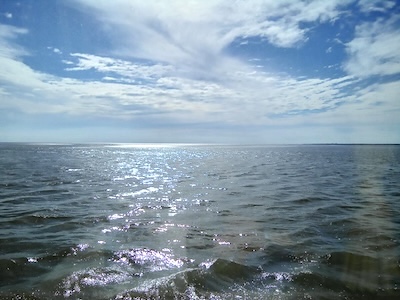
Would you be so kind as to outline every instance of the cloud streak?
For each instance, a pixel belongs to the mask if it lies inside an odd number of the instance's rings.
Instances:
[[[399,52],[400,46],[400,31],[399,27],[400,21],[400,17],[396,15],[387,20],[381,19],[374,22],[366,22],[356,27],[355,34],[355,38],[347,44],[347,51],[349,55],[349,59],[343,68],[349,73],[361,77],[377,75],[390,75],[400,73],[400,56]]]
[[[185,1],[175,0],[166,2],[160,1],[128,1],[120,0],[115,2],[86,0],[76,1],[82,6],[82,10],[91,12],[98,20],[112,26],[110,34],[117,45],[115,52],[121,55],[148,59],[181,66],[206,69],[217,64],[225,57],[220,54],[236,39],[255,36],[267,39],[272,44],[279,47],[292,47],[307,40],[306,34],[308,30],[306,24],[316,22],[329,22],[341,14],[339,8],[349,2],[344,0],[303,2],[287,0],[279,1]]]

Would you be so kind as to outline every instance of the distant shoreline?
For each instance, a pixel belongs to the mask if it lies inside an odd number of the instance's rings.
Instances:
[[[258,147],[265,147],[288,146],[400,146],[400,143],[306,143],[284,144],[246,144],[224,143],[185,143],[163,142],[134,142],[130,143],[116,142],[33,142],[11,141],[0,142],[0,144],[13,144],[28,145],[69,146],[85,145],[102,146],[125,147],[160,147],[183,146],[219,146]]]

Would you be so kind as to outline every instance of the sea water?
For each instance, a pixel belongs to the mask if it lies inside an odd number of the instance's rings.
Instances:
[[[158,144],[150,145],[119,144],[103,145],[50,145],[2,143],[0,147],[0,299],[318,299],[400,299],[400,145],[297,145],[275,146],[181,145]]]

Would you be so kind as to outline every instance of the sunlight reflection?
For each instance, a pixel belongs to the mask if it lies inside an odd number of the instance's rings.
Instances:
[[[117,148],[169,148],[178,147],[193,146],[197,146],[206,145],[208,144],[198,144],[192,143],[194,144],[188,143],[118,143],[114,144],[107,145],[104,147]]]

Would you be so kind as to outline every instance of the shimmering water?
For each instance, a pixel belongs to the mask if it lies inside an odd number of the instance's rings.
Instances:
[[[300,299],[397,299],[400,295],[400,146],[339,145],[279,146],[121,145],[44,145],[0,144],[0,299]]]

